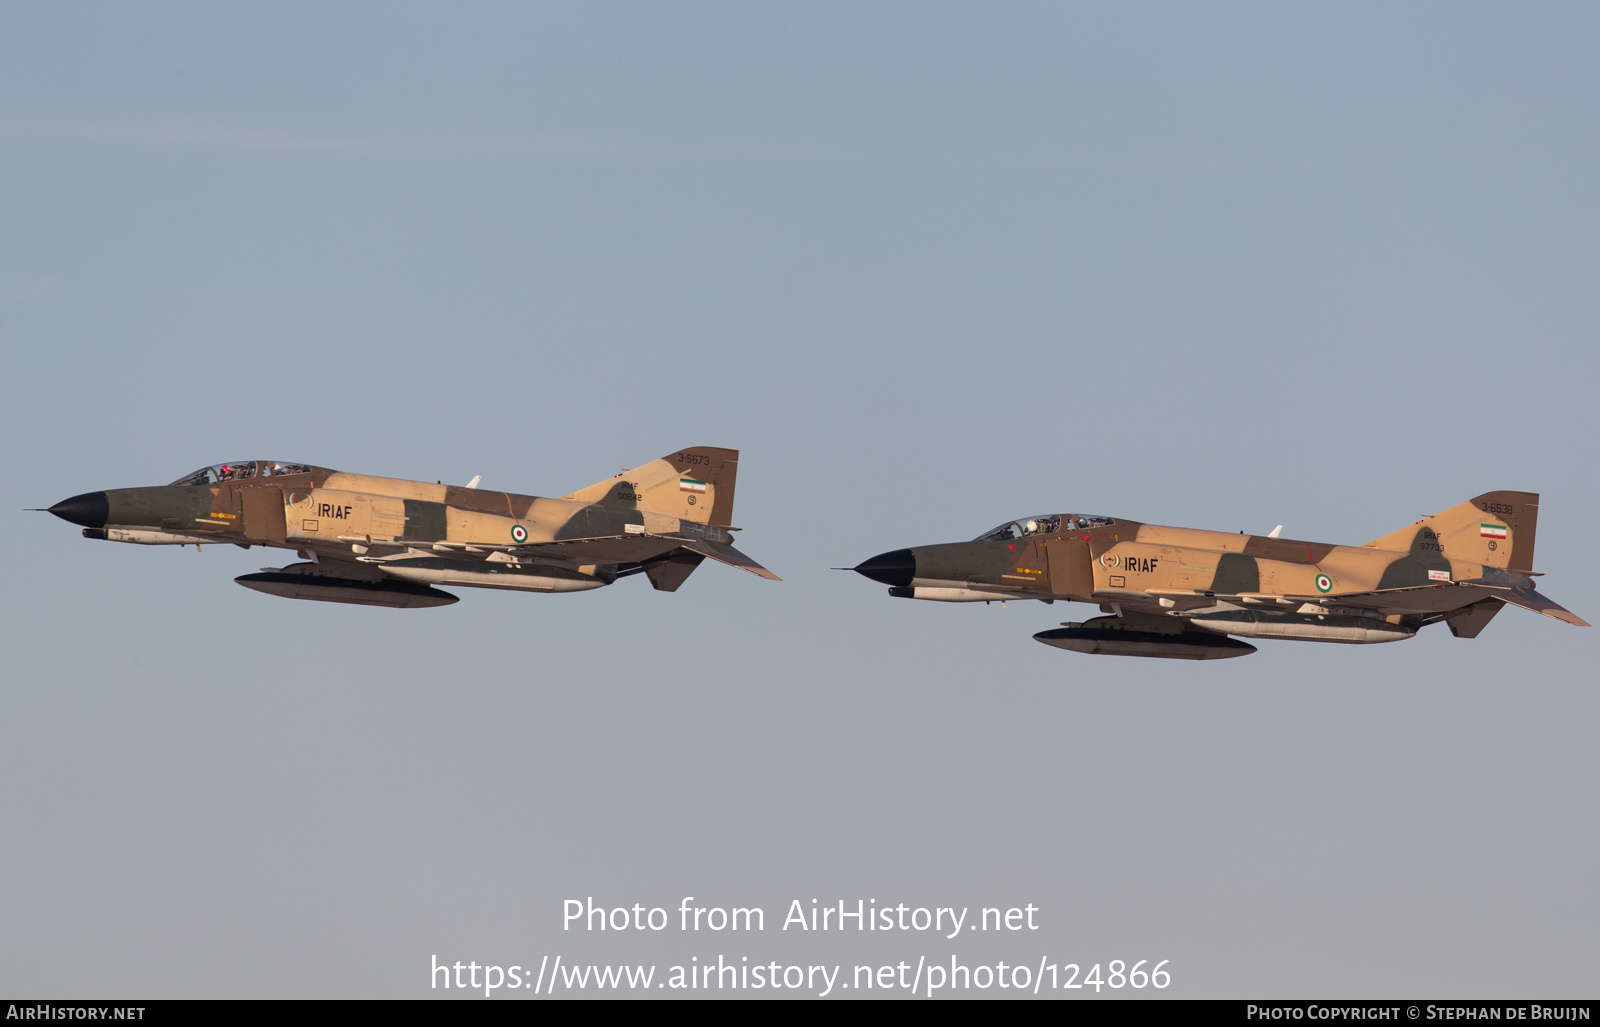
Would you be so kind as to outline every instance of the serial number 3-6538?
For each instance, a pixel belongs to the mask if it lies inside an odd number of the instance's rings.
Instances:
[[[1148,986],[1161,989],[1170,985],[1170,973],[1163,969],[1170,960],[1163,960],[1147,971],[1143,969],[1148,960],[1141,960],[1130,969],[1122,960],[1112,960],[1106,966],[1106,972],[1103,976],[1100,963],[1094,964],[1087,974],[1083,974],[1078,963],[1047,967],[1052,979],[1050,986],[1065,989],[1078,989],[1091,986],[1098,993],[1103,986],[1115,989],[1126,987],[1141,989]]]

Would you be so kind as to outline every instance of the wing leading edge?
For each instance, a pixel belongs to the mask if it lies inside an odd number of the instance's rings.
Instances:
[[[1097,590],[1096,594],[1135,609],[1157,607],[1148,612],[1171,613],[1181,616],[1211,610],[1217,604],[1288,609],[1302,613],[1316,613],[1338,607],[1348,607],[1388,614],[1449,614],[1490,598],[1577,626],[1593,626],[1579,616],[1530,587],[1467,581],[1357,592],[1318,594],[1235,593],[1227,594],[1160,589],[1138,590]]]
[[[328,554],[336,559],[355,560],[366,563],[384,563],[410,556],[444,554],[469,560],[488,560],[492,554],[520,555],[559,559],[574,564],[640,564],[681,549],[718,561],[770,580],[782,579],[728,543],[712,539],[676,534],[626,534],[576,539],[492,545],[451,542],[420,543],[384,542],[353,538],[340,540],[351,544],[352,555]]]

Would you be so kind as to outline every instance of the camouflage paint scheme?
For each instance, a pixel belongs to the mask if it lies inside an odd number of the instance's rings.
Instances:
[[[1410,638],[1423,626],[1444,621],[1458,637],[1475,637],[1504,605],[1515,605],[1579,626],[1588,623],[1534,590],[1532,569],[1538,507],[1538,494],[1502,491],[1483,495],[1358,547],[1148,524],[1118,518],[1064,514],[1014,521],[970,542],[918,547],[881,554],[853,569],[890,586],[891,595],[947,601],[1070,600],[1099,604],[1106,617],[1035,636],[1047,643],[1086,652],[1198,659],[1247,654],[1253,647],[1217,636],[1273,637],[1315,641],[1378,642]],[[1158,650],[1180,645],[1233,651],[1196,655]],[[1129,639],[1122,648],[1093,645],[1095,638]]]
[[[337,471],[308,465],[251,460],[205,468],[171,485],[87,493],[59,503],[50,512],[84,526],[87,537],[147,544],[227,543],[295,550],[309,562],[240,578],[242,584],[278,595],[390,606],[432,606],[455,601],[455,597],[427,586],[438,583],[547,592],[575,591],[604,586],[623,576],[644,572],[658,590],[674,591],[706,557],[776,581],[776,576],[731,546],[731,524],[738,451],[697,446],[682,450],[557,499]]]

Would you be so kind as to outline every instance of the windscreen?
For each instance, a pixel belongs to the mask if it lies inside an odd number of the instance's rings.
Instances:
[[[1040,515],[1006,522],[977,537],[974,541],[1009,541],[1030,536],[1052,534],[1064,530],[1081,530],[1108,526],[1115,523],[1113,518],[1097,515],[1069,514]]]
[[[246,479],[311,473],[316,469],[311,465],[273,461],[234,461],[204,467],[171,483],[175,486],[199,486]]]

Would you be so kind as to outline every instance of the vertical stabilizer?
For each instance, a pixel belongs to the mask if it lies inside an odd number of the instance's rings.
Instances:
[[[1397,551],[1437,550],[1446,558],[1475,562],[1491,567],[1525,571],[1532,571],[1539,498],[1538,494],[1512,491],[1497,491],[1484,494],[1368,543],[1366,547]]]
[[[677,517],[696,523],[724,526],[731,524],[738,456],[738,450],[707,447],[695,447],[673,453],[567,495],[563,499],[599,504],[614,503]]]

